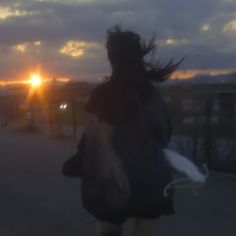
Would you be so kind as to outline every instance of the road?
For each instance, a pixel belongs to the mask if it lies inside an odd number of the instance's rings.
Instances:
[[[32,134],[15,133],[4,128],[0,128],[0,230],[0,236],[48,236],[46,235],[55,236],[95,235],[96,228],[94,219],[82,208],[80,200],[80,180],[74,179],[64,178],[61,173],[61,167],[64,160],[75,151],[75,143],[70,140],[53,140],[39,134]],[[236,178],[226,176],[212,173],[207,184],[200,192],[199,197],[193,197],[190,190],[181,190],[176,193],[175,202],[177,214],[172,217],[166,217],[161,219],[157,228],[156,235],[167,236],[173,235],[190,236],[236,236]],[[129,220],[125,227],[126,235],[129,235],[133,220]]]

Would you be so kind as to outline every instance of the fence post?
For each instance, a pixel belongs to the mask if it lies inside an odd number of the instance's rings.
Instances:
[[[205,113],[206,117],[205,128],[204,142],[205,150],[206,160],[209,167],[210,168],[212,168],[212,150],[212,141],[211,124],[211,102],[210,97],[208,94],[206,98]]]

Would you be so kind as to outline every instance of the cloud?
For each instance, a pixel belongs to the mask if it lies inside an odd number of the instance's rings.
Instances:
[[[15,17],[24,16],[30,13],[27,12],[25,11],[16,10],[12,9],[9,7],[0,7],[0,20],[5,20],[11,17]]]
[[[228,22],[224,25],[223,32],[236,34],[236,19],[234,20],[232,20]]]
[[[31,53],[39,53],[40,51],[41,41],[36,41],[32,43],[23,43],[14,45],[10,48],[14,51],[12,52],[22,53],[20,54]]]
[[[161,41],[160,46],[173,46],[177,47],[183,45],[189,44],[189,40],[187,39],[180,39],[168,38],[166,39]]]
[[[85,54],[88,49],[95,48],[101,48],[101,46],[97,43],[88,42],[76,40],[70,40],[66,42],[65,43],[59,50],[59,53],[72,57],[77,58],[79,58]]]
[[[209,23],[208,25],[207,23],[201,26],[201,31],[206,32],[210,31],[211,27]]]
[[[84,53],[85,48],[86,44],[85,42],[74,41],[70,40],[72,41],[67,41],[65,45],[60,49],[59,50],[60,53],[65,55],[77,58],[78,57],[82,56]]]
[[[227,0],[200,0],[196,1],[182,0],[145,0],[70,0],[66,1],[58,0],[0,0],[0,53],[4,54],[4,58],[0,59],[2,76],[9,77],[15,76],[28,68],[40,64],[44,66],[46,70],[53,74],[74,78],[81,77],[85,78],[98,76],[109,73],[109,64],[106,58],[106,52],[104,46],[106,38],[106,30],[117,23],[128,29],[138,32],[145,40],[157,33],[158,56],[162,61],[171,58],[181,58],[186,55],[186,59],[182,66],[183,68],[220,67],[236,66],[235,56],[236,52],[236,44],[234,39],[236,30],[235,16],[236,2]]]

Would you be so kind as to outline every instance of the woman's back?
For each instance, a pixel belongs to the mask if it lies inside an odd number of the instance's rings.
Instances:
[[[168,78],[181,62],[175,64],[171,61],[165,65],[160,65],[150,53],[155,50],[155,36],[148,42],[144,42],[137,33],[130,31],[123,31],[120,27],[116,26],[108,31],[106,44],[107,54],[112,70],[109,79],[104,83],[96,87],[92,93],[86,106],[86,110],[94,116],[95,123],[85,130],[83,142],[82,177],[82,201],[86,209],[101,222],[101,235],[121,235],[121,226],[128,218],[133,217],[139,219],[135,229],[137,235],[151,236],[150,219],[157,219],[162,215],[173,214],[172,193],[165,197],[163,192],[165,187],[171,180],[170,169],[162,151],[168,144],[171,134],[171,128],[169,116],[158,90],[153,87],[152,83],[160,83]]]
[[[166,185],[171,181],[170,171],[163,155],[162,149],[167,145],[170,135],[169,119],[164,106],[156,89],[152,89],[150,96],[145,100],[140,99],[136,91],[131,89],[127,89],[120,86],[114,88],[114,83],[108,82],[96,88],[87,107],[89,111],[98,114],[99,119],[110,124],[113,129],[113,136],[111,141],[113,149],[118,155],[122,161],[124,168],[127,173],[131,188],[131,197],[128,212],[129,217],[136,216],[145,217],[157,217],[164,212],[166,212],[164,201],[163,190]]]
[[[138,100],[139,104],[139,110],[133,121],[126,125],[114,128],[113,145],[115,150],[119,155],[121,157],[128,174],[132,189],[132,202],[133,214],[143,216],[144,214],[147,216],[154,216],[157,212],[162,213],[161,210],[156,211],[159,207],[163,207],[163,202],[164,198],[163,193],[164,188],[171,180],[170,170],[163,153],[162,149],[168,144],[170,135],[170,127],[168,115],[165,110],[164,104],[159,99],[158,90],[154,89],[146,101],[142,101]]]

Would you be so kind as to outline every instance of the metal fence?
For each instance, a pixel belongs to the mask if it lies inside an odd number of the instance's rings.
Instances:
[[[161,87],[161,91],[169,109],[172,119],[174,135],[170,143],[170,147],[180,153],[187,156],[197,163],[207,162],[211,169],[232,173],[236,173],[236,86],[214,86],[177,87]],[[82,127],[85,125],[88,119],[88,114],[83,110],[83,106],[89,95],[89,88],[85,91],[77,90],[73,89],[73,93],[68,87],[65,92],[63,89],[51,91],[43,102],[37,98],[33,98],[26,104],[24,94],[4,94],[0,95],[0,112],[1,124],[6,126],[21,121],[26,129],[30,131],[43,130],[49,135],[60,138],[64,137],[76,139],[79,139]]]

